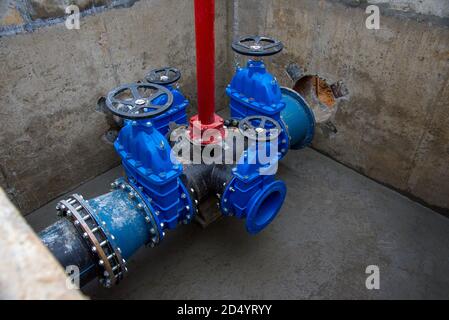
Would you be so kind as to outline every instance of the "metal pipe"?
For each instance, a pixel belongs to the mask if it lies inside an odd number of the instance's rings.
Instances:
[[[80,285],[83,286],[98,276],[98,265],[88,246],[86,241],[82,237],[80,233],[70,221],[64,218],[59,220],[39,233],[39,237],[52,253],[54,256],[63,267],[75,266],[79,268],[80,276]]]
[[[285,87],[281,87],[282,98],[286,106],[281,112],[281,117],[288,131],[290,139],[290,149],[300,149],[310,144],[313,139],[315,125],[315,121],[313,113],[302,96],[295,91]]]
[[[195,24],[196,46],[197,89],[198,111],[199,120],[201,124],[208,125],[214,123],[215,119],[214,115],[215,103],[215,52],[214,29],[214,23],[215,11],[214,0],[194,0]]]

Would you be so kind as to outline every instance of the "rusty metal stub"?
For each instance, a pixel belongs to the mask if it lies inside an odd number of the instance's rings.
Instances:
[[[349,91],[347,87],[343,82],[344,81],[340,80],[335,83],[331,85],[330,86],[330,87],[335,98],[337,98],[337,99],[348,95],[349,93]]]
[[[304,73],[303,69],[298,65],[294,63],[290,63],[286,68],[286,71],[289,76],[292,80],[292,81],[298,81],[302,76],[303,78]]]

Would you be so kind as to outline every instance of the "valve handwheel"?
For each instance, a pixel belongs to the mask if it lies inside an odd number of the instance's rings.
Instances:
[[[276,54],[280,52],[283,48],[282,42],[272,38],[261,36],[243,36],[237,40],[232,43],[232,49],[236,52],[243,55],[250,56],[268,56]]]
[[[114,114],[123,118],[132,119],[142,119],[154,117],[161,114],[171,107],[173,100],[173,94],[166,88],[160,85],[151,83],[132,83],[123,85],[109,92],[107,97],[106,104],[107,108]]]
[[[163,67],[165,68],[160,68],[151,70],[145,77],[145,80],[150,83],[156,84],[165,85],[171,84],[176,82],[180,79],[181,75],[181,73],[177,68],[169,67]]]
[[[250,116],[242,119],[239,123],[239,129],[242,135],[252,140],[263,141],[270,141],[277,138],[280,134],[282,129],[279,123],[275,120],[269,117],[255,115],[257,116]]]

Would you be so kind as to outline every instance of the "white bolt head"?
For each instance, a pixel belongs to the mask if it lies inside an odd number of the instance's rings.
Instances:
[[[134,101],[136,105],[142,105],[146,103],[146,100],[144,99],[138,99]]]

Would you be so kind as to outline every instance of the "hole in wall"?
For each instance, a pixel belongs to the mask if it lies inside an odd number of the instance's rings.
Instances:
[[[293,88],[296,91],[304,98],[312,109],[317,123],[325,122],[329,120],[335,111],[336,101],[331,87],[324,78],[314,75],[308,75],[299,79],[295,84]]]

